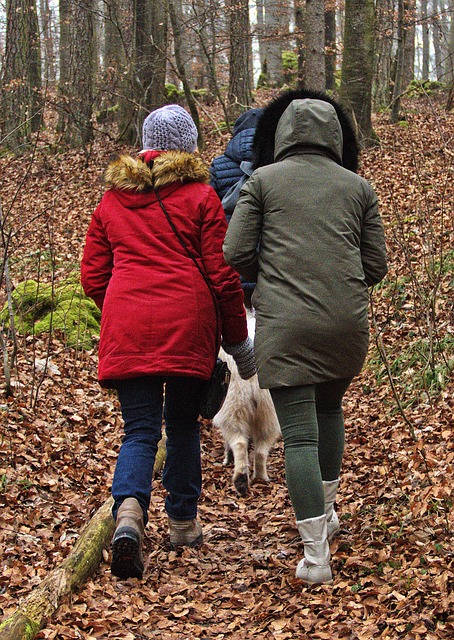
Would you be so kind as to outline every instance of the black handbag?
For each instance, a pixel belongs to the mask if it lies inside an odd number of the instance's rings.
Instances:
[[[219,358],[217,359],[214,370],[210,379],[207,383],[201,395],[200,402],[200,414],[202,418],[211,420],[218,412],[221,408],[223,404],[227,394],[230,381],[230,371],[226,362]]]
[[[209,380],[207,381],[201,394],[199,411],[202,418],[211,420],[221,408],[223,404],[227,394],[230,381],[230,371],[226,362],[216,356],[213,372]],[[216,297],[211,283],[208,277],[203,271],[197,261],[195,256],[191,253],[170,217],[156,189],[154,191],[160,206],[168,222],[186,253],[194,263],[207,285],[212,297],[215,309],[216,317],[216,336],[218,336],[219,330],[219,311]]]

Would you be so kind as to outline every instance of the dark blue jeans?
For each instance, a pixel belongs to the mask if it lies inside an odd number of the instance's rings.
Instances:
[[[116,465],[112,486],[112,494],[114,499],[113,516],[115,520],[120,505],[128,497],[136,497],[143,511],[145,524],[148,519],[148,511],[151,495],[154,464],[164,418],[167,438],[166,460],[163,472],[162,481],[167,493],[165,508],[168,515],[177,520],[189,520],[196,517],[198,500],[200,496],[202,478],[201,467],[199,411],[200,393],[206,383],[199,379],[188,377],[173,377],[149,376],[120,381],[116,383],[124,424],[124,434]]]

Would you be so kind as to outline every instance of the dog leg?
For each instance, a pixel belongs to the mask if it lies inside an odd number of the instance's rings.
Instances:
[[[249,485],[248,458],[248,439],[240,437],[230,444],[233,453],[234,461],[233,483],[236,490],[240,496],[244,497],[248,493]]]
[[[230,446],[226,443],[225,442],[224,449],[224,457],[223,464],[226,465],[232,464],[234,462],[234,458],[232,450]]]
[[[267,463],[270,447],[268,443],[259,441],[254,443],[254,458],[253,479],[262,481],[269,482],[269,477],[267,471]]]

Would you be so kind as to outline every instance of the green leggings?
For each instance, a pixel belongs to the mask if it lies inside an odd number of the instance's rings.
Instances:
[[[274,388],[270,390],[280,424],[284,442],[286,482],[297,521],[319,516],[324,513],[324,494],[322,481],[331,481],[339,478],[344,448],[344,426],[342,406],[342,399],[351,382],[351,377],[312,385]]]

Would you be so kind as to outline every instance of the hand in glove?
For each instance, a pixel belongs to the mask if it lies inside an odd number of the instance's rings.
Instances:
[[[222,345],[225,352],[233,357],[237,366],[241,378],[246,380],[252,377],[256,372],[256,368],[253,344],[252,340],[248,337],[242,342],[236,345]]]

